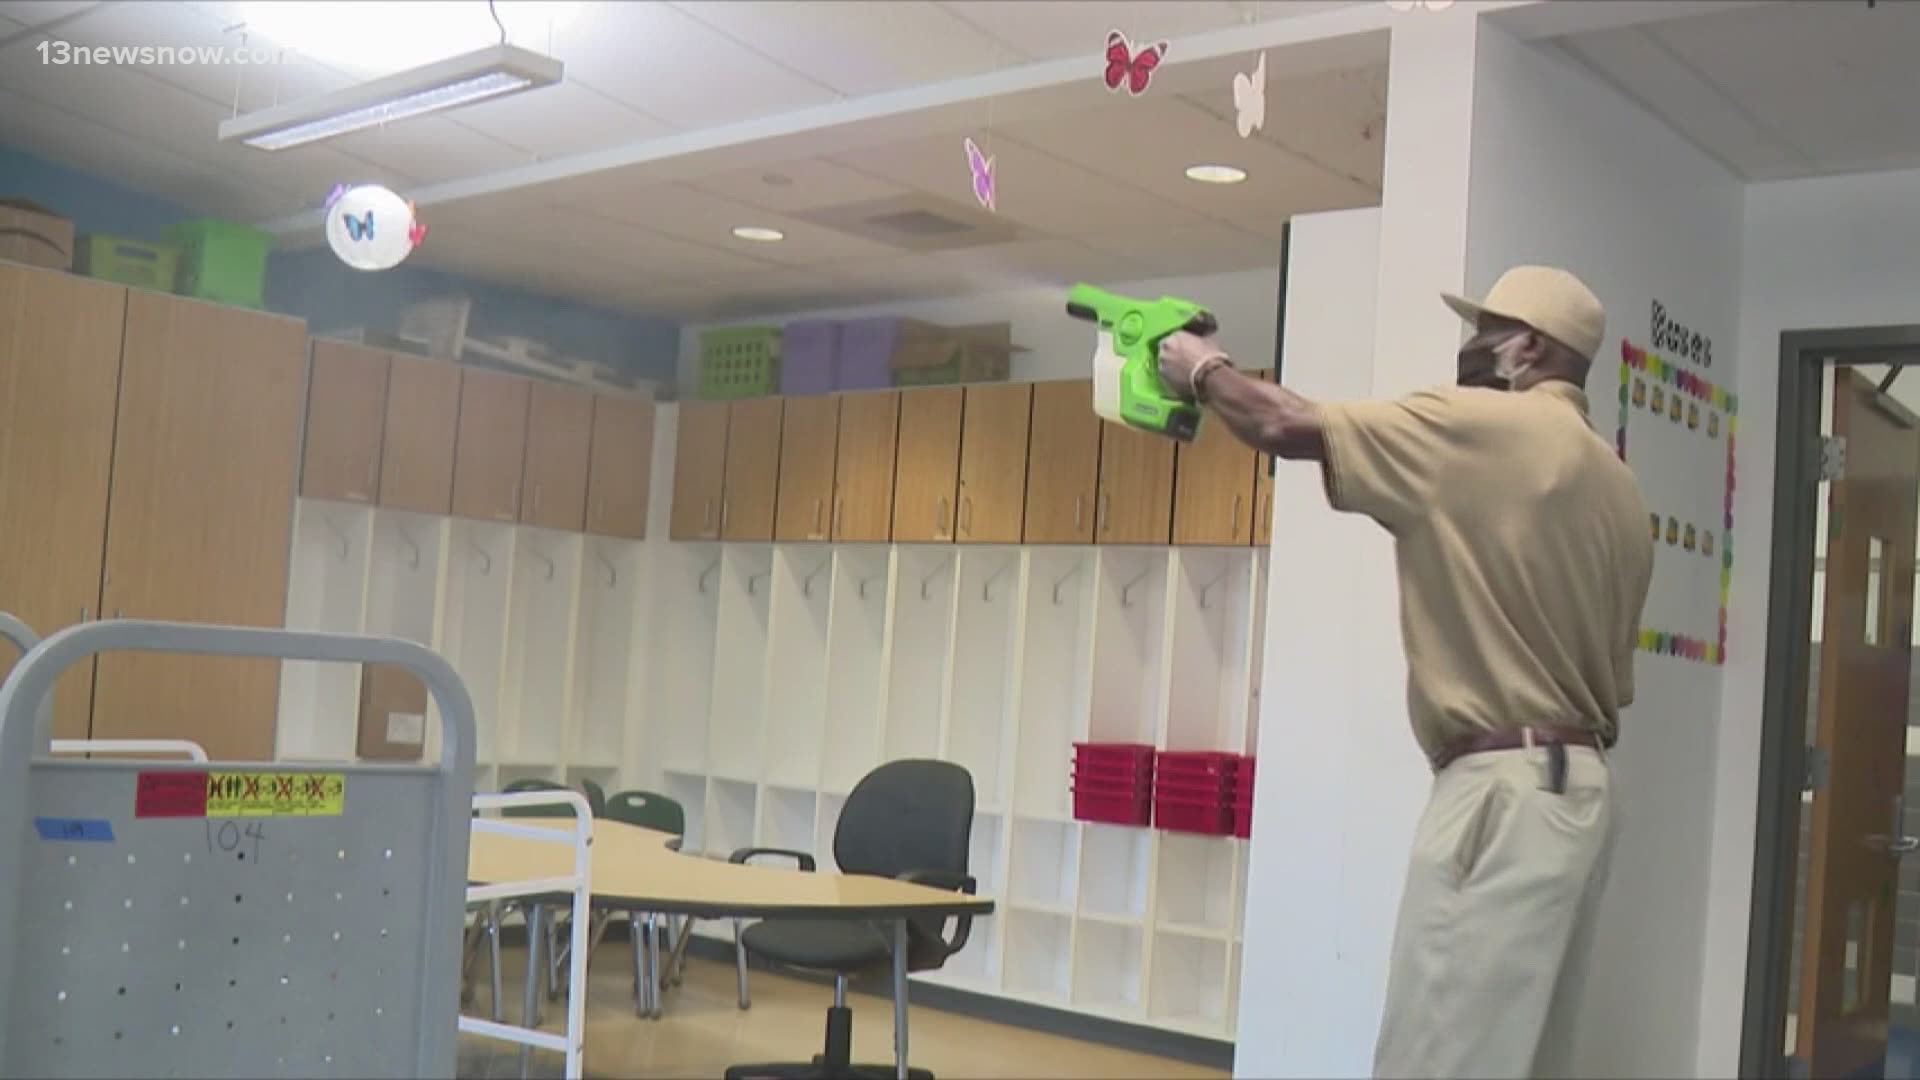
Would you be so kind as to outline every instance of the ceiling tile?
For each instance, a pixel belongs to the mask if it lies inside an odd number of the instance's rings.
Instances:
[[[789,265],[892,254],[892,248],[804,221],[747,207],[681,184],[661,184],[635,187],[629,183],[622,187],[572,193],[567,203],[584,213],[633,224],[761,261]],[[734,239],[731,230],[744,224],[782,230],[786,239],[775,244]]]
[[[1127,260],[1140,278],[1164,277],[1275,267],[1279,266],[1282,247],[1278,240],[1251,234],[1246,230],[1227,225],[1206,225],[1197,227],[1151,228],[1117,231],[1079,238],[1086,246],[1113,257]]]
[[[803,213],[851,203],[885,199],[904,194],[908,189],[826,160],[788,162],[768,167],[733,171],[691,182],[692,187],[749,206],[779,213]]]
[[[603,93],[679,128],[698,128],[735,122],[836,100],[835,92],[778,64],[670,6],[660,3],[627,3],[596,8],[593,19],[579,18],[559,31],[554,49],[567,64],[567,78]]]
[[[513,166],[528,164],[527,154],[461,124],[461,113],[457,111],[439,115],[410,118],[389,126],[365,130],[329,140],[324,145],[394,172],[411,177],[418,183],[430,184],[482,175]]]
[[[1173,224],[1200,220],[1199,215],[1129,185],[1105,179],[1101,172],[1133,169],[1136,157],[1130,153],[1114,161],[1113,148],[1131,145],[1133,136],[1108,144],[1079,164],[1033,148],[1045,140],[1015,140],[1012,128],[981,137],[982,149],[994,159],[997,215],[1018,225],[1056,235],[1143,222]],[[972,179],[961,137],[939,136],[836,154],[834,160],[863,172],[966,205],[973,205]],[[1071,128],[1072,117],[1062,122]]]
[[[801,4],[780,0],[700,0],[672,5],[690,16],[815,81],[852,97],[983,73],[1015,60],[1018,55],[972,24],[935,4],[838,0]]]
[[[1177,4],[1150,0],[1059,0],[1037,4],[1026,0],[945,0],[940,6],[990,34],[1019,55],[1031,58],[1055,58],[1083,51],[1091,58],[1102,55],[1109,30],[1121,29],[1138,45],[1233,26],[1247,21],[1255,5],[1214,0],[1182,0]],[[1270,10],[1281,10],[1289,5],[1272,3],[1265,6]]]
[[[589,215],[576,210],[556,207],[499,211],[477,202],[447,208],[447,214],[436,213],[432,227],[444,232],[473,228],[509,242],[514,250],[531,254],[590,255],[610,265],[642,272],[656,279],[684,280],[724,274],[771,270],[776,264],[716,246],[677,238],[634,224]]]
[[[456,113],[459,124],[538,158],[550,158],[590,151],[669,134],[674,129],[658,119],[570,80],[552,86],[475,105]]]
[[[26,28],[26,24],[19,22],[0,13],[0,35],[9,35],[20,31]]]
[[[101,6],[92,0],[7,0],[7,16],[13,20],[31,27],[36,27]]]
[[[1131,259],[1072,240],[1051,238],[978,247],[921,256],[935,271],[957,274],[965,283],[964,291],[998,291],[1036,286],[1065,286],[1081,280],[1123,280],[1141,276]]]
[[[1253,137],[1282,148],[1331,172],[1378,190],[1383,178],[1387,80],[1384,66],[1281,79],[1270,75],[1265,94],[1265,122]],[[1222,80],[1215,91],[1182,95],[1224,125],[1233,125],[1236,115],[1230,80]]]

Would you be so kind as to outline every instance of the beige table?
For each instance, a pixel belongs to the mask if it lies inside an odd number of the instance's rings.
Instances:
[[[978,916],[992,913],[992,900],[883,878],[733,864],[672,850],[674,836],[598,817],[593,821],[590,900],[597,907],[704,918],[840,918],[894,922],[894,993],[905,1002],[907,918],[918,916]],[[473,884],[495,884],[573,874],[572,845],[475,831],[470,837],[469,878]],[[537,1006],[541,903],[528,903],[528,979],[526,991],[526,1022],[531,1026]],[[906,1037],[903,1010],[896,1014],[896,1053],[900,1076],[906,1077]],[[572,819],[516,819],[516,823],[570,831]],[[636,982],[658,976],[636,971]]]

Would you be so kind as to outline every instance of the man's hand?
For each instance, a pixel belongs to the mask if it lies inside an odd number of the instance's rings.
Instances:
[[[1195,396],[1192,380],[1197,366],[1209,357],[1226,355],[1213,337],[1204,337],[1182,330],[1167,335],[1159,345],[1159,370],[1170,391],[1190,402]]]

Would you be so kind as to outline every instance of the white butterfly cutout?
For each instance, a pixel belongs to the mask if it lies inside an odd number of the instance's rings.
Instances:
[[[1260,54],[1252,74],[1236,73],[1233,79],[1233,96],[1236,112],[1236,125],[1238,133],[1243,139],[1251,136],[1252,132],[1263,127],[1266,110],[1265,86],[1266,82],[1265,51]]]

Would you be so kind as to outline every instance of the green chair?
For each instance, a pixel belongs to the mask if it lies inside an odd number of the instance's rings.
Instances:
[[[606,816],[607,804],[606,794],[601,785],[589,778],[582,777],[580,781],[581,789],[587,799],[592,816],[597,818]]]
[[[676,938],[669,915],[666,937],[672,944],[664,970],[661,963],[660,917],[659,913],[632,911],[628,913],[635,969],[636,1011],[639,1016],[657,1018],[662,1014],[661,999],[665,985],[682,981],[686,947],[695,922],[691,917],[686,918]],[[607,798],[604,816],[611,820],[680,837],[684,837],[686,817],[683,805],[668,796],[648,791],[632,790],[619,792]]]
[[[501,810],[502,816],[548,818],[573,816],[572,811],[563,804],[509,808]],[[565,784],[538,778],[525,778],[511,782],[502,789],[503,794],[512,794],[547,791],[569,791]]]

